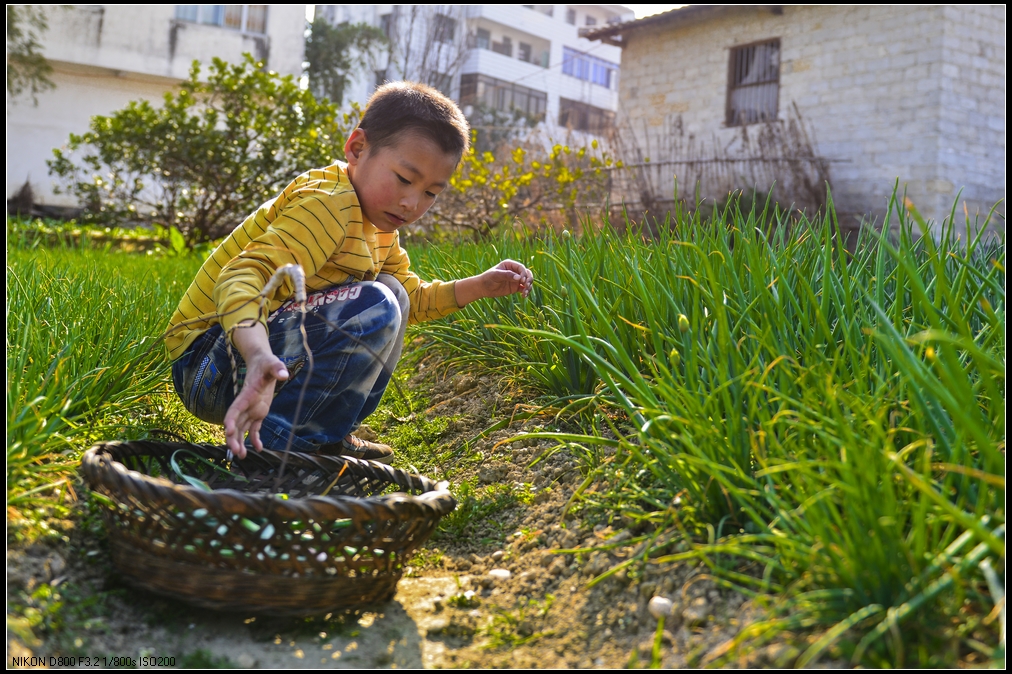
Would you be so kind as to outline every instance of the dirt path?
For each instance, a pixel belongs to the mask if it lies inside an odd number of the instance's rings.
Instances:
[[[405,440],[409,435],[446,464],[423,472],[449,480],[465,493],[454,519],[411,563],[393,601],[372,611],[301,620],[207,612],[122,585],[92,524],[86,516],[66,535],[25,548],[8,548],[8,664],[22,656],[174,657],[176,666],[309,667],[537,667],[619,667],[650,664],[658,624],[646,606],[655,593],[671,598],[675,607],[660,638],[659,662],[668,667],[698,666],[710,661],[751,616],[743,597],[720,589],[693,563],[663,566],[636,562],[589,588],[590,581],[624,561],[640,557],[643,549],[619,523],[563,518],[566,503],[583,478],[578,461],[562,450],[529,469],[528,465],[552,446],[545,440],[500,442],[521,432],[543,428],[537,419],[505,428],[466,446],[464,442],[489,426],[513,403],[498,381],[423,367],[408,387],[426,390],[428,409],[418,416],[410,433],[393,422],[378,424],[379,437]],[[738,664],[761,665],[785,654],[769,648]],[[34,619],[38,641],[24,626]]]

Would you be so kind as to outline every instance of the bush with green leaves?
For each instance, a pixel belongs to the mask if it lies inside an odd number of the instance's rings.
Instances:
[[[515,225],[519,220],[524,226],[553,224],[560,219],[572,226],[578,224],[577,210],[604,209],[609,192],[609,168],[622,166],[622,161],[614,161],[595,139],[587,146],[579,148],[556,144],[546,150],[538,142],[528,142],[510,149],[506,146],[495,153],[481,150],[473,143],[434,206],[415,230],[436,238],[448,232],[469,231],[475,240],[486,238],[503,225]]]
[[[334,104],[318,100],[292,77],[265,70],[247,53],[242,63],[232,64],[214,58],[206,79],[202,79],[200,63],[194,62],[188,80],[175,92],[166,92],[163,107],[157,108],[147,101],[135,101],[108,116],[93,116],[86,134],[71,134],[66,147],[54,150],[54,159],[49,161],[50,172],[62,180],[61,190],[78,197],[88,219],[115,226],[146,223],[178,228],[190,245],[227,235],[246,215],[300,173],[342,159],[344,141],[359,119],[358,107],[342,115]]]

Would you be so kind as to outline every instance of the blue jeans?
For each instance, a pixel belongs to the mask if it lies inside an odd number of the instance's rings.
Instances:
[[[272,350],[288,367],[289,380],[276,383],[275,396],[268,415],[261,424],[260,437],[265,448],[283,450],[294,430],[291,449],[302,452],[315,452],[323,445],[338,443],[376,409],[401,354],[409,308],[408,293],[393,276],[381,273],[375,281],[354,282],[309,294],[305,326],[314,365],[311,377],[300,331],[300,312],[291,300],[268,317],[269,340]],[[232,362],[228,354],[225,334],[218,324],[199,337],[172,365],[173,384],[186,409],[202,420],[220,425],[235,397]],[[239,391],[245,379],[245,362],[233,347]],[[298,421],[293,418],[307,376],[308,382]]]

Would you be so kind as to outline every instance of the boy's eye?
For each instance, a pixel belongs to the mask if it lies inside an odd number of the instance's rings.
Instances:
[[[411,184],[409,180],[398,174],[396,174],[398,178],[402,184],[410,185]]]
[[[427,191],[426,194],[429,198],[435,199],[437,195],[437,194]]]

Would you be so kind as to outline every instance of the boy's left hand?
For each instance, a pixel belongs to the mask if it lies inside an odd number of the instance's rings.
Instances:
[[[520,262],[507,259],[478,276],[482,282],[485,297],[496,297],[508,295],[519,292],[525,298],[529,295],[533,282],[533,273]]]
[[[480,298],[504,296],[519,292],[525,299],[529,294],[533,284],[533,273],[521,263],[516,261],[507,259],[479,275],[458,281],[456,285],[456,298],[459,306],[463,306],[470,302]]]

